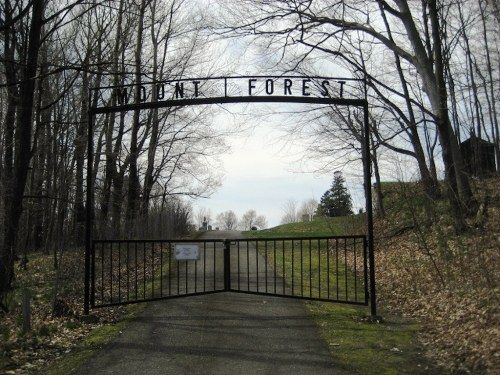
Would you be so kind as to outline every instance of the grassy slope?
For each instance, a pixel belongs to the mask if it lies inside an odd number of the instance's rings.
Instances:
[[[289,237],[312,236],[338,235],[363,234],[364,231],[362,227],[365,220],[364,215],[357,215],[353,216],[340,218],[333,218],[321,217],[311,222],[303,223],[292,223],[258,231],[251,231],[243,232],[244,236],[251,237],[263,238],[268,237]]]
[[[419,327],[416,323],[392,315],[387,311],[382,310],[384,323],[371,323],[368,317],[370,308],[319,302],[305,302],[306,306],[313,316],[317,323],[322,336],[328,344],[331,352],[339,366],[354,374],[410,374],[429,373],[429,364],[419,353],[415,338]],[[245,236],[258,238],[275,237],[314,236],[352,234],[363,232],[364,217],[357,216],[344,218],[321,218],[313,222],[288,224],[265,230],[244,232]]]

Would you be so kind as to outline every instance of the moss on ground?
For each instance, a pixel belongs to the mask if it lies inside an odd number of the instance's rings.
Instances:
[[[419,329],[419,325],[410,321],[385,315],[383,322],[371,322],[366,307],[353,306],[315,302],[309,302],[305,304],[317,323],[320,333],[327,343],[334,358],[339,367],[352,374],[427,374],[432,373],[431,365],[427,361],[420,353],[416,341],[416,335]]]
[[[117,323],[100,325],[96,328],[79,344],[69,353],[63,357],[49,364],[42,372],[47,375],[64,375],[71,374],[78,370],[83,364],[103,348],[107,344],[120,335],[122,331],[126,328],[130,321],[144,310],[146,304],[127,305],[127,314],[125,318]]]

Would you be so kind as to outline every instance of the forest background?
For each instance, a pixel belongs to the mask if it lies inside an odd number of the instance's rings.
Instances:
[[[30,252],[53,252],[55,267],[62,248],[82,245],[84,239],[88,117],[87,108],[99,98],[90,96],[88,88],[184,78],[241,74],[242,65],[267,74],[292,74],[329,75],[335,65],[354,78],[366,79],[358,88],[360,97],[367,96],[370,105],[371,159],[376,188],[381,186],[380,167],[394,154],[411,159],[427,198],[445,198],[443,209],[452,219],[451,226],[456,234],[470,230],[470,219],[487,208],[473,193],[484,177],[497,173],[500,162],[500,129],[498,124],[500,7],[497,0],[348,1],[303,1],[85,0],[5,0],[0,5],[0,181],[0,309],[8,311],[8,294],[15,286],[17,264],[27,268]],[[97,117],[93,137],[95,156],[90,184],[96,191],[92,208],[96,236],[178,236],[187,232],[193,215],[188,198],[210,196],[221,183],[216,166],[230,131],[211,122],[217,108],[201,107],[113,113]],[[360,160],[362,142],[360,113],[350,108],[322,107],[296,109],[293,123],[286,128],[287,136],[303,144],[310,158],[323,163],[321,169],[330,173]],[[376,189],[378,214],[384,214],[382,190]],[[464,142],[470,139],[474,152],[466,156]],[[110,96],[110,105],[119,99]]]

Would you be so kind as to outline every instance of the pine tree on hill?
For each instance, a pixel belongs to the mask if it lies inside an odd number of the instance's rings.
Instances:
[[[351,196],[345,184],[345,180],[343,177],[341,172],[337,171],[334,174],[334,179],[331,188],[325,192],[321,198],[320,203],[318,206],[318,215],[332,217],[341,216],[345,216],[353,214]]]

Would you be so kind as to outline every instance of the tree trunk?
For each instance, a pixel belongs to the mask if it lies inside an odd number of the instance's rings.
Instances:
[[[23,208],[23,198],[31,156],[31,140],[33,107],[36,75],[38,62],[38,54],[42,29],[45,4],[45,0],[33,0],[32,13],[28,44],[26,63],[23,74],[23,79],[20,85],[19,97],[20,97],[15,136],[16,146],[13,173],[13,181],[11,198],[5,208],[5,217],[6,231],[0,254],[0,295],[10,290],[14,275],[15,246],[19,223]]]
[[[101,228],[108,219],[109,206],[111,194],[111,190],[116,171],[116,155],[118,154],[113,152],[113,136],[115,120],[116,117],[114,112],[106,117],[105,126],[105,150],[106,158],[102,197],[101,202],[100,218]],[[122,45],[122,28],[124,1],[120,0],[117,18],[117,22],[116,35],[113,48],[112,63],[113,85],[118,86],[121,80],[119,73],[119,65],[120,53]],[[111,105],[116,105],[117,98],[114,90],[111,97]]]
[[[133,115],[130,148],[130,162],[129,169],[127,217],[128,222],[132,224],[137,215],[137,205],[139,197],[140,186],[138,174],[138,169],[137,165],[139,153],[138,140],[138,135],[140,124],[140,110],[135,110]],[[144,27],[144,18],[146,6],[146,0],[142,0],[140,4],[138,25],[137,30],[135,57],[135,100],[139,102],[141,94],[140,86],[141,84],[141,66],[142,42]]]
[[[147,162],[147,166],[144,178],[144,182],[141,213],[141,216],[147,218],[149,209],[150,196],[155,180],[153,174],[155,162],[155,157],[157,148],[159,127],[159,122],[158,109],[152,109],[152,120],[151,135],[149,141],[148,155]],[[151,21],[151,29],[153,61],[152,76],[153,81],[158,80],[158,43],[154,29],[155,23],[154,17],[156,12],[156,1],[154,1],[152,5],[151,13],[153,17]]]
[[[433,179],[426,162],[425,155],[420,139],[416,123],[416,119],[411,99],[407,81],[405,77],[401,63],[401,57],[394,51],[394,56],[399,77],[405,100],[409,118],[407,125],[409,130],[408,134],[413,147],[419,170],[422,184],[427,195],[433,198],[437,198],[440,194],[439,187],[436,180]],[[393,41],[392,32],[383,7],[380,2],[379,5],[390,41]]]
[[[461,153],[451,123],[448,113],[447,94],[444,76],[444,72],[439,15],[436,0],[430,0],[426,2],[429,11],[434,57],[427,56],[406,0],[396,0],[401,13],[401,18],[407,31],[409,40],[415,52],[415,67],[419,71],[426,92],[430,101],[439,135],[445,170],[445,179],[447,187],[447,195],[455,225],[456,231],[463,231],[465,227],[464,215],[467,208],[473,208],[472,192],[470,187]]]

